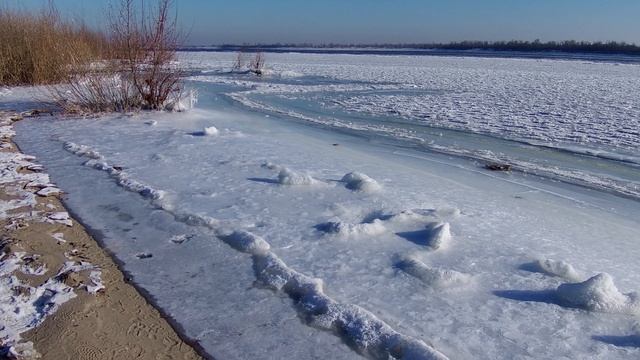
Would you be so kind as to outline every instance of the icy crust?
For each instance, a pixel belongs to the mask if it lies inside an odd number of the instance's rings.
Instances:
[[[282,185],[316,185],[322,182],[314,178],[307,174],[296,172],[287,168],[282,168],[278,175],[278,183]]]
[[[365,174],[358,172],[352,172],[342,176],[344,177],[340,180],[345,183],[345,187],[351,190],[358,191],[366,193],[373,193],[377,192],[381,190],[381,185],[376,181]]]
[[[578,282],[582,279],[580,275],[574,268],[571,264],[561,260],[545,259],[539,259],[530,264],[531,270],[537,272],[544,273],[548,275],[560,277],[570,281]]]
[[[560,285],[557,289],[557,295],[562,305],[570,307],[576,307],[585,309],[591,311],[610,313],[616,313],[634,315],[640,315],[640,299],[638,293],[634,292],[626,294],[621,293],[615,285],[611,276],[605,273],[601,273],[581,283],[569,283]]]
[[[465,285],[469,283],[472,279],[471,275],[463,273],[453,270],[431,267],[412,256],[400,256],[395,266],[402,271],[420,280],[426,286],[438,288],[445,288]]]
[[[339,303],[324,294],[322,281],[297,272],[291,269],[280,259],[272,253],[254,256],[254,267],[258,280],[278,291],[282,291],[295,301],[298,309],[311,325],[331,331],[344,338],[355,350],[364,355],[379,359],[395,358],[416,360],[420,359],[439,360],[447,359],[447,357],[422,341],[400,334],[373,314],[355,305]]]
[[[170,213],[179,221],[195,226],[203,226],[213,230],[220,239],[236,250],[252,255],[254,270],[259,281],[276,290],[284,292],[296,302],[298,308],[310,324],[332,332],[342,337],[360,353],[376,358],[389,358],[419,360],[438,360],[448,358],[422,341],[399,333],[371,313],[355,305],[339,303],[324,294],[322,280],[309,277],[290,268],[270,250],[270,244],[261,237],[246,230],[225,231],[218,220],[203,215],[176,211],[169,206],[160,206],[160,208]],[[110,172],[113,168],[107,164],[100,155],[96,160],[100,160],[105,166],[95,168]],[[67,143],[64,148],[73,152],[73,149],[89,149],[72,143]],[[95,150],[92,154],[98,154]],[[148,199],[154,201],[153,197]]]

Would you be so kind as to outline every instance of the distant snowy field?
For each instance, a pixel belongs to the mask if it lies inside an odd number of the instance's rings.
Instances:
[[[66,203],[97,234],[135,280],[193,338],[217,359],[350,359],[359,357],[417,359],[624,359],[640,357],[640,234],[638,107],[639,66],[575,61],[386,56],[266,54],[270,72],[261,79],[229,72],[233,53],[191,53],[182,55],[194,72],[189,85],[200,91],[197,109],[183,114],[149,114],[88,119],[32,119],[16,124],[18,144],[45,165],[53,181],[68,193]],[[517,169],[510,173],[491,173],[480,166],[487,160],[509,161]],[[0,106],[16,105],[24,95],[17,88],[0,94]]]

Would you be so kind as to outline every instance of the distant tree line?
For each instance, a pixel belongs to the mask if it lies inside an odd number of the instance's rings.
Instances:
[[[430,49],[451,50],[479,50],[502,51],[535,52],[546,52],[555,51],[559,52],[580,53],[620,54],[635,55],[640,55],[640,46],[631,43],[611,41],[607,42],[600,42],[578,41],[572,40],[543,42],[539,40],[529,41],[513,40],[509,41],[468,41],[445,43],[435,43],[371,44],[340,44],[336,43],[318,44],[305,43],[287,44],[280,43],[270,44],[227,44],[216,47],[227,50],[248,49],[258,49],[265,50],[283,48],[305,48],[320,49],[341,48],[352,49],[356,48],[365,49],[407,49],[426,50]]]

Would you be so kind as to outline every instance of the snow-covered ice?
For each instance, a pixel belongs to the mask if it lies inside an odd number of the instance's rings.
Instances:
[[[30,119],[16,124],[19,145],[44,163],[52,179],[34,179],[41,184],[53,182],[65,193],[67,203],[83,223],[100,234],[106,247],[121,261],[125,270],[181,328],[215,358],[233,359],[296,358],[447,358],[458,359],[575,358],[625,359],[640,356],[632,330],[636,322],[634,292],[640,282],[639,246],[637,140],[631,133],[638,118],[630,90],[639,85],[638,65],[576,61],[431,57],[270,54],[271,73],[258,79],[248,74],[230,74],[232,53],[183,54],[195,74],[187,86],[198,88],[198,107],[188,112],[143,114],[85,119]],[[512,172],[488,172],[482,165],[489,159],[514,165]],[[220,131],[217,137],[193,136],[214,125]],[[605,271],[617,280],[615,286],[604,277],[586,280]],[[292,70],[300,76],[278,76]],[[605,95],[598,88],[612,89]]]

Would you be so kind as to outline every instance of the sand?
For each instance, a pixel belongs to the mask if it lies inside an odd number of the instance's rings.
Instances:
[[[26,355],[19,358],[66,359],[200,359],[202,351],[184,341],[165,318],[129,283],[114,261],[110,257],[76,220],[72,220],[71,227],[61,223],[49,223],[23,215],[35,210],[48,213],[66,211],[56,195],[37,198],[37,205],[12,210],[6,218],[0,219],[1,247],[6,259],[18,252],[25,252],[29,258],[29,266],[34,269],[45,264],[47,271],[43,274],[31,276],[17,270],[12,274],[25,284],[36,287],[55,277],[66,261],[87,262],[99,269],[104,289],[93,294],[89,293],[87,286],[92,284],[89,277],[90,271],[73,272],[64,277],[64,283],[73,288],[76,297],[64,303],[36,327],[20,334],[23,343],[32,342],[36,354]],[[11,184],[3,184],[0,188],[0,202],[16,197]],[[8,139],[3,139],[3,143],[8,144],[2,151],[19,151]],[[55,240],[57,236],[65,241]],[[0,117],[8,115],[0,113]]]

